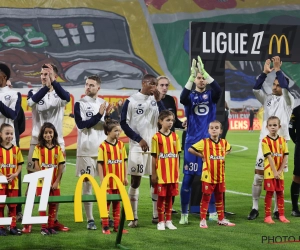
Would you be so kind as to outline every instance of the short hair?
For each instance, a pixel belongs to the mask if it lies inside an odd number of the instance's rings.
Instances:
[[[4,73],[6,77],[7,81],[10,77],[10,72],[11,74],[10,69],[6,64],[0,63],[0,71]]]
[[[174,113],[168,110],[163,110],[159,113],[158,120],[157,126],[158,124],[158,129],[161,129],[162,127],[162,126],[159,121],[163,121],[166,117],[171,116],[173,116],[173,119],[175,119],[175,117]]]
[[[159,76],[156,78],[157,80],[158,81],[162,79],[166,79],[168,82],[169,85],[171,83],[169,78],[166,76],[162,76],[164,75],[160,76]]]
[[[156,77],[154,75],[150,74],[145,74],[142,79],[143,82],[149,80],[154,79],[152,78],[156,79]]]
[[[281,125],[281,123],[280,119],[276,116],[270,116],[267,120],[267,126],[270,120],[278,120],[279,125]]]
[[[99,76],[97,75],[90,75],[92,76],[88,76],[87,79],[93,80],[97,82],[97,84],[101,85],[99,84],[101,84],[101,80]]]
[[[58,69],[56,65],[52,63],[49,64],[52,66],[53,70],[54,71],[57,76],[58,74]],[[47,68],[49,67],[45,64],[42,65],[42,70],[43,68]]]
[[[211,123],[219,123],[220,127],[220,129],[223,129],[222,124],[220,121],[216,120],[212,121],[209,123],[209,127]]]
[[[103,126],[105,135],[109,135],[107,134],[112,131],[114,127],[119,126],[120,126],[120,123],[116,120],[109,118],[107,119],[106,119],[104,124]]]

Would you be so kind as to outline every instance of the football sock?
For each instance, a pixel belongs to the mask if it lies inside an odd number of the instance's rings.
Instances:
[[[271,208],[273,193],[273,191],[266,191],[265,202],[265,217],[271,216]]]
[[[120,223],[120,203],[119,201],[115,201],[114,203],[113,201],[113,212],[114,224],[114,228],[118,228]]]
[[[297,211],[299,210],[298,205],[299,194],[300,184],[297,183],[293,181],[291,185],[291,189],[290,194],[291,192],[292,209],[293,211]]]
[[[54,227],[54,223],[55,219],[56,209],[57,207],[55,203],[49,203],[49,209],[48,222],[48,226],[49,228],[53,228]]]
[[[217,192],[216,194],[215,192],[215,197],[216,201],[215,204],[218,215],[218,218],[220,221],[224,219],[224,210],[223,197],[223,193],[219,192]]]
[[[138,219],[137,211],[138,207],[139,190],[139,188],[132,188],[130,185],[128,192],[128,196],[129,194],[130,201],[132,208],[134,216],[134,219]]]
[[[277,193],[277,200],[278,208],[279,216],[284,216],[284,196],[283,191],[279,191],[275,192]],[[276,198],[275,201],[276,203]]]
[[[151,186],[150,190],[152,199],[153,211],[153,218],[157,218],[158,216],[157,205],[158,195],[156,194],[154,194],[154,188]]]
[[[253,204],[252,208],[258,210],[258,204],[260,196],[262,189],[263,176],[258,174],[255,174],[254,177],[254,181],[252,187],[252,192]]]
[[[165,198],[167,198],[163,196],[159,196],[158,199],[157,203],[158,217],[158,221],[160,222],[164,221],[165,204]]]
[[[209,213],[216,213],[217,209],[216,211],[216,206],[215,202],[216,202],[215,198],[215,194],[213,193],[212,192],[211,198],[210,200],[208,209]]]
[[[166,197],[165,202],[165,211],[166,221],[170,221],[172,216],[172,196],[166,196],[165,199]]]
[[[15,205],[11,207],[9,205],[9,217],[10,217],[12,218],[11,227],[16,227],[16,207]]]
[[[210,194],[204,194],[203,192],[202,197],[200,204],[200,217],[201,221],[202,219],[206,219],[207,212],[209,203],[211,196]]]
[[[58,220],[58,216],[59,204],[61,203],[56,203],[56,210],[55,217],[55,221]]]
[[[91,202],[84,202],[84,206],[86,214],[87,220],[87,221],[94,220],[93,213],[93,203]],[[89,181],[85,181],[83,184],[83,195],[91,195],[92,193],[92,187],[90,182]]]
[[[182,184],[180,192],[181,204],[181,208],[182,214],[188,214],[188,208],[190,199],[191,191],[191,187],[194,177],[194,175],[187,175],[185,174],[183,178]]]

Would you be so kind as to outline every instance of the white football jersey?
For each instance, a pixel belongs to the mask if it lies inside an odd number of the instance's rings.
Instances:
[[[18,92],[14,91],[7,86],[6,87],[0,88],[0,101],[7,107],[14,111],[16,110],[16,105],[19,97]],[[10,124],[14,129],[14,120],[11,119],[6,117],[1,111],[0,113],[0,125],[4,123]],[[16,145],[15,136],[12,142],[13,145]]]
[[[157,103],[154,96],[143,95],[139,91],[128,98],[129,102],[126,117],[126,122],[133,131],[141,136],[147,143],[151,151],[151,143],[153,135],[157,132],[158,128],[157,126],[159,111]],[[129,145],[132,152],[142,152],[141,148],[138,142],[130,139]]]
[[[253,89],[254,94],[258,100],[263,106],[264,110],[263,122],[261,131],[260,136],[260,140],[270,133],[266,127],[267,123],[267,119],[271,116],[276,116],[280,119],[281,123],[281,127],[278,132],[279,136],[283,136],[286,140],[290,140],[289,132],[288,127],[290,119],[294,105],[294,98],[286,88],[282,88],[282,95],[278,96],[271,94],[267,94],[262,90],[257,90]]]
[[[64,112],[67,101],[61,99],[56,93],[54,89],[53,91],[49,92],[36,104],[30,97],[27,101],[28,105],[32,108],[32,135],[30,144],[38,144],[38,136],[42,125],[46,122],[52,123],[55,127],[57,131],[58,135],[58,142],[64,149],[63,129],[63,124]],[[33,95],[39,90],[35,91],[32,91]]]
[[[106,135],[105,135],[103,126],[104,122],[105,112],[97,124],[89,128],[86,127],[81,129],[78,128],[78,124],[76,124],[78,129],[77,144],[77,156],[81,156],[96,157],[98,156],[98,149],[101,143],[106,139]],[[74,109],[75,117],[75,121],[77,120],[76,114],[80,114],[82,121],[90,120],[92,116],[97,115],[99,112],[100,105],[105,102],[102,98],[97,98],[95,99],[88,96],[85,96],[77,102],[79,105],[80,111]]]

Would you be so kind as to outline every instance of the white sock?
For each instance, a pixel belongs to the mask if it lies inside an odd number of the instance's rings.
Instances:
[[[261,175],[255,174],[254,179],[254,181],[252,187],[252,193],[253,203],[253,207],[251,208],[258,210],[258,206],[260,195],[262,190],[262,186],[263,176]]]
[[[151,186],[150,190],[152,199],[153,209],[153,218],[158,218],[157,203],[158,195],[156,194],[154,194],[154,188]]]
[[[139,188],[132,188],[130,185],[128,192],[128,196],[129,194],[130,201],[132,208],[134,216],[134,219],[138,219],[137,211],[138,209],[138,204],[139,192]]]
[[[91,202],[84,202],[84,206],[86,214],[87,220],[87,221],[94,220],[93,213],[93,203]],[[90,182],[89,181],[85,181],[84,183],[83,181],[83,195],[91,195],[92,193],[92,187]]]

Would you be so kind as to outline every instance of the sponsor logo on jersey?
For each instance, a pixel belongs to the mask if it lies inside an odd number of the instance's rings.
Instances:
[[[9,101],[11,98],[11,96],[9,95],[7,95],[3,98],[7,101]]]
[[[156,101],[152,100],[151,103],[152,106],[156,106]]]
[[[208,99],[208,95],[206,94],[205,94],[201,97],[205,100],[206,99]]]
[[[38,103],[39,105],[43,105],[45,103],[44,100],[40,100]]]
[[[212,160],[223,160],[226,158],[223,156],[218,156],[210,155],[209,159]]]
[[[134,167],[132,167],[131,170],[131,172],[136,172],[136,168]]]
[[[57,98],[59,96],[55,93],[54,92],[54,97]]]
[[[12,164],[5,164],[3,162],[0,166],[0,168],[16,168],[16,165]]]
[[[43,163],[42,162],[41,167],[48,168],[57,168],[57,165],[55,164],[49,164]]]
[[[80,170],[81,175],[85,174],[85,170],[83,169]]]
[[[117,164],[122,163],[122,160],[116,159],[117,160],[113,160],[109,159],[107,162],[107,164]]]
[[[272,156],[277,157],[282,157],[283,155],[284,154],[276,153],[271,153]]]
[[[178,154],[176,154],[169,152],[171,153],[167,153],[163,154],[165,153],[160,153],[159,156],[159,158],[177,158],[178,156]]]
[[[93,113],[91,112],[86,112],[86,116],[88,117],[92,117],[93,115]]]

